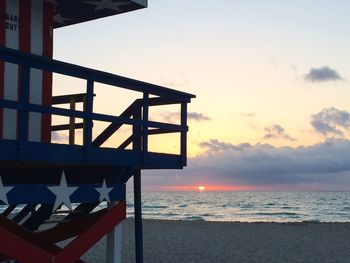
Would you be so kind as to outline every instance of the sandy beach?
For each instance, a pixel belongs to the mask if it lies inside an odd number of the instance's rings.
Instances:
[[[250,262],[267,262],[271,263],[306,262],[328,262],[350,262],[350,224],[346,223],[243,223],[217,222],[191,221],[176,221],[144,220],[144,263],[181,262],[189,263],[194,262],[228,262],[237,262],[241,263]],[[129,219],[123,223],[123,240],[122,263],[128,263],[135,262],[134,257],[133,221]],[[88,262],[105,262],[105,239],[83,257]]]

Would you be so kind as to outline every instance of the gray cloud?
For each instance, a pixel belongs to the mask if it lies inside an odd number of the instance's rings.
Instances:
[[[210,121],[211,119],[211,118],[201,113],[195,112],[188,112],[187,115],[187,119],[200,122],[201,121]],[[162,113],[162,117],[165,121],[170,122],[175,122],[179,121],[180,117],[180,113],[178,112],[165,112],[167,113]]]
[[[317,132],[325,136],[337,136],[344,137],[344,134],[342,130],[350,130],[350,113],[346,111],[339,110],[334,107],[329,108],[323,108],[320,112],[315,114],[311,116],[311,124],[315,130]]]
[[[304,76],[304,78],[306,81],[317,82],[321,82],[336,81],[343,80],[343,79],[336,70],[331,68],[328,66],[322,66],[324,67],[316,68],[311,68],[309,72]]]
[[[291,141],[295,141],[297,139],[293,138],[286,133],[284,128],[281,126],[277,124],[275,124],[269,127],[265,127],[265,129],[264,129],[266,133],[263,138],[266,139],[283,139]]]
[[[54,131],[51,133],[52,139],[53,142],[62,143],[67,143],[69,139],[69,136],[65,134],[64,134],[61,132]]]
[[[167,172],[167,178],[161,183],[165,185],[187,185],[203,183],[221,185],[252,186],[264,188],[280,189],[329,190],[350,190],[350,141],[343,139],[329,139],[324,142],[312,146],[295,148],[287,147],[277,147],[267,144],[258,144],[254,145],[246,144],[246,146],[232,144],[216,140],[200,143],[206,150],[205,154],[189,159],[188,168],[182,171]],[[164,177],[164,172],[156,172],[152,171],[152,173],[145,173],[145,183],[151,185],[155,185],[159,184],[159,176]]]
[[[238,145],[234,145],[229,143],[221,142],[216,139],[211,139],[211,140],[203,142],[202,142],[198,145],[202,148],[206,149],[207,152],[219,152],[225,150],[229,150],[242,151],[245,149],[253,147],[248,143],[243,143]]]
[[[189,112],[187,113],[187,117],[189,120],[202,121],[207,121],[211,120],[211,118],[201,113],[193,112]]]

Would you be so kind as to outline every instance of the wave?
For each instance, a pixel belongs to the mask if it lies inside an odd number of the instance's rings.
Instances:
[[[289,212],[258,212],[260,213],[256,213],[256,215],[267,216],[300,216],[300,214]]]

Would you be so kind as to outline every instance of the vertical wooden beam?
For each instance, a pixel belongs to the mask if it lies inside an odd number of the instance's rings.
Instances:
[[[109,263],[121,263],[121,256],[122,236],[122,222],[121,222],[112,230],[107,234],[107,255],[106,262]],[[112,207],[114,206],[118,203],[112,203],[114,204],[110,204],[107,206]]]
[[[136,250],[135,248],[136,256],[136,263],[143,263],[143,236],[142,215],[142,209],[141,188],[141,171],[140,169],[136,169],[134,173],[134,203],[135,225],[135,244]]]
[[[147,123],[149,119],[149,95],[148,93],[144,93],[143,96],[143,105],[142,118],[143,122],[142,133],[142,142],[143,160],[143,164],[145,164],[145,161],[148,150],[148,128]]]
[[[180,152],[182,163],[183,167],[187,165],[187,128],[188,130],[187,123],[187,103],[183,102],[182,104],[181,102],[181,126],[182,130],[181,133]]]
[[[19,128],[18,135],[19,133],[18,140],[19,144],[18,155],[18,159],[21,159],[21,152],[25,146],[28,140],[28,136],[29,114],[27,110],[21,110],[23,111],[19,111]],[[29,102],[29,97],[30,75],[30,68],[27,66],[23,66],[20,72],[22,73],[21,75],[20,96],[20,103],[23,104],[28,104]]]
[[[70,145],[74,145],[75,143],[75,119],[74,117],[70,117],[69,120],[69,143]],[[75,111],[76,107],[76,103],[75,98],[76,97],[72,96],[70,98],[70,109],[71,111]]]
[[[141,151],[141,146],[142,148],[141,141],[141,127],[136,125],[133,125],[133,145],[132,147],[134,151]],[[135,107],[135,111],[133,115],[133,119],[140,120],[141,120],[141,107]]]
[[[140,169],[135,169],[133,178],[134,184],[134,204],[135,226],[135,249],[136,263],[143,263],[143,232],[142,221],[141,188],[141,173]],[[141,151],[141,127],[134,125],[133,128],[133,151]],[[141,107],[136,107],[133,116],[134,120],[135,119],[141,120]]]
[[[84,140],[83,145],[84,145],[87,152],[88,152],[90,147],[91,147],[92,141],[92,136],[93,122],[92,118],[93,108],[94,86],[94,81],[90,79],[88,80],[87,81],[87,92],[86,97],[85,108],[84,110],[87,115],[87,116],[84,121],[85,125],[83,126],[85,127],[84,132]]]

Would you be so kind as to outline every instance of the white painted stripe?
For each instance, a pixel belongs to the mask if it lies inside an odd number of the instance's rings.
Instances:
[[[9,16],[7,20],[5,36],[5,46],[11,48],[19,50],[19,30],[18,26],[19,10],[19,0],[6,0],[6,12]],[[4,99],[11,100],[18,100],[18,66],[10,63],[5,63],[4,76]],[[8,109],[4,109],[3,120],[3,138],[15,140],[17,137],[17,111]]]
[[[32,0],[31,13],[31,53],[38,55],[43,55],[43,0]],[[42,97],[43,71],[35,69],[31,69],[30,80],[30,103],[42,105]],[[37,113],[29,113],[29,140],[39,142],[41,141],[41,124],[42,126],[41,114]]]

